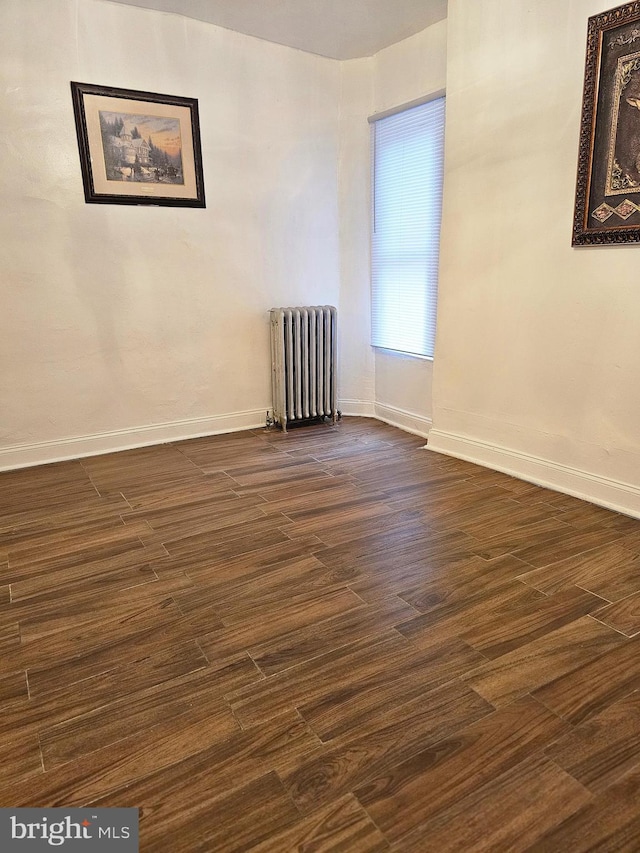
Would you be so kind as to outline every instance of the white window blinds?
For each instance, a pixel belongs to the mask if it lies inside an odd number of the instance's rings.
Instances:
[[[445,99],[441,97],[423,104],[375,121],[372,125],[373,212],[372,235],[372,345],[401,352],[433,357],[435,339],[444,147]]]

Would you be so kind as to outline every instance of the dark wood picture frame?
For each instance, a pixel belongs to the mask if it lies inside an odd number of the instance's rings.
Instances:
[[[70,82],[85,197],[87,203],[167,206],[205,208],[205,198],[198,107],[196,99],[75,82]]]
[[[631,2],[589,18],[585,69],[572,245],[579,246],[640,242],[640,2]]]

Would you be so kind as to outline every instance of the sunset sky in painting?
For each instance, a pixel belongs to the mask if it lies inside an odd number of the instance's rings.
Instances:
[[[104,112],[105,116],[112,120],[119,116],[124,122],[126,128],[130,133],[135,126],[143,138],[152,141],[155,146],[162,149],[170,156],[175,156],[180,153],[182,147],[179,120],[174,118],[168,118],[138,114],[130,114],[119,112]]]

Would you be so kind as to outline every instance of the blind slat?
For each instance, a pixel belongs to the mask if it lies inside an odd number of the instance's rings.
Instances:
[[[372,308],[372,346],[433,357],[435,338],[440,230],[443,174],[445,101],[443,97],[376,121],[372,124],[373,160]]]

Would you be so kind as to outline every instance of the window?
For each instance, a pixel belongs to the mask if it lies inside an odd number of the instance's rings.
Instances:
[[[422,356],[433,357],[435,339],[443,170],[445,103],[444,96],[372,122],[373,217],[372,230],[372,346]]]

